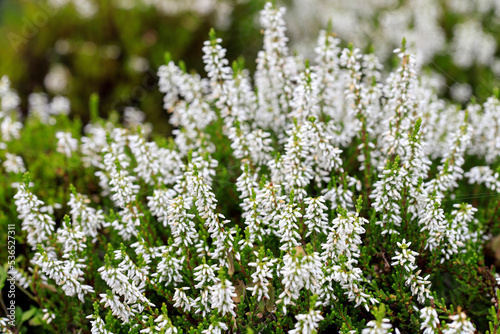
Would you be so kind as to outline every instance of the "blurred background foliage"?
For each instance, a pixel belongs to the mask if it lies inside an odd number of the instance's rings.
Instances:
[[[256,52],[261,46],[257,13],[263,8],[264,0],[240,1],[209,1],[203,10],[192,10],[188,7],[173,9],[171,13],[151,5],[137,1],[132,9],[123,4],[119,6],[117,0],[100,0],[94,3],[97,7],[93,16],[82,15],[81,9],[71,3],[58,8],[45,1],[11,0],[0,1],[0,75],[8,75],[23,101],[22,108],[26,115],[28,97],[31,92],[46,92],[51,95],[60,94],[70,98],[73,115],[78,115],[85,124],[88,120],[88,98],[94,91],[100,95],[102,116],[106,116],[108,111],[115,110],[121,113],[125,106],[136,106],[146,113],[148,122],[154,123],[156,132],[168,132],[167,114],[162,111],[162,96],[157,90],[156,70],[164,61],[164,52],[169,51],[176,62],[182,59],[188,68],[203,74],[202,53],[201,49],[211,27],[215,27],[228,50],[228,56],[231,60],[243,55],[249,68],[255,67]],[[181,2],[168,0],[164,3]]]
[[[88,97],[95,91],[101,96],[101,116],[107,116],[110,111],[115,110],[122,115],[124,106],[135,106],[145,112],[148,122],[155,124],[155,133],[169,133],[168,116],[162,109],[162,98],[156,88],[156,70],[164,61],[164,52],[170,52],[174,61],[184,60],[188,69],[204,74],[201,49],[211,27],[215,27],[228,51],[227,59],[234,60],[242,55],[249,70],[254,71],[256,54],[262,47],[258,14],[266,0],[0,0],[0,75],[8,75],[21,97],[23,113],[27,114],[29,93],[46,92],[50,95],[62,94],[70,98],[73,115],[79,116],[84,124],[88,121]],[[331,19],[333,30],[345,43],[352,42],[364,51],[374,51],[389,72],[394,62],[391,51],[399,46],[404,35],[420,58],[423,70],[440,83],[441,95],[465,104],[473,97],[483,102],[499,84],[500,62],[500,3],[496,0],[417,0],[284,0],[277,3],[286,6],[291,49],[312,58],[317,34]]]

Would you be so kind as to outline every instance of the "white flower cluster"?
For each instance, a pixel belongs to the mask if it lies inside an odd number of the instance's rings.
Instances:
[[[423,332],[423,334],[433,334],[438,332],[438,327],[440,323],[437,311],[432,307],[425,307],[420,310],[420,317],[422,320],[420,327],[420,328]]]
[[[429,232],[429,237],[426,243],[426,248],[433,250],[437,248],[444,237],[444,233],[446,229],[446,225],[444,211],[441,207],[441,203],[443,198],[443,194],[434,192],[435,193],[428,194],[423,201],[423,206],[420,212],[420,217],[419,224],[422,225],[421,232],[428,230]]]
[[[196,289],[200,289],[201,291],[200,295],[192,302],[194,310],[195,308],[195,313],[200,313],[204,318],[207,313],[210,313],[210,308],[208,304],[210,296],[210,287],[214,284],[220,280],[215,276],[215,272],[220,268],[215,265],[210,266],[204,263],[194,268],[194,280],[198,282],[194,287]],[[217,298],[214,299],[217,301]]]
[[[231,21],[231,14],[233,10],[233,4],[227,0],[190,0],[186,1],[176,0],[169,1],[147,0],[134,1],[130,0],[114,0],[109,3],[113,10],[131,10],[136,9],[136,6],[154,9],[160,14],[169,17],[189,12],[205,18],[214,16],[214,24],[221,29],[227,29]],[[97,0],[48,0],[48,4],[52,7],[52,10],[59,10],[68,6],[74,8],[81,18],[90,20],[98,14],[101,9]]]
[[[18,95],[15,91],[11,89],[11,84],[9,79],[7,76],[3,76],[0,80],[0,100],[1,98],[0,111],[2,112],[2,116],[9,113],[9,112],[17,110],[19,106],[21,101]],[[22,124],[18,124],[22,127]]]
[[[384,318],[380,320],[382,321],[373,320],[369,321],[366,328],[362,330],[361,334],[387,334],[392,327],[392,324],[391,324],[389,319],[385,318]]]
[[[203,330],[202,333],[205,334],[221,334],[228,330],[228,326],[224,323],[220,322],[215,322],[217,323],[211,323],[208,329]]]
[[[105,329],[105,324],[103,320],[98,316],[92,314],[92,315],[87,316],[88,319],[92,319],[91,322],[91,334],[113,334],[113,333]]]
[[[367,220],[359,216],[359,212],[353,213],[340,208],[339,215],[332,222],[332,230],[328,235],[326,242],[322,244],[323,252],[321,256],[322,260],[326,262],[326,280],[330,286],[327,285],[326,290],[329,291],[324,297],[328,299],[330,298],[337,299],[336,295],[331,295],[332,289],[331,282],[338,282],[342,288],[350,301],[355,301],[355,306],[363,305],[368,311],[369,307],[368,300],[373,304],[378,303],[376,299],[369,295],[360,284],[365,280],[361,269],[356,267],[360,253],[359,247],[362,243],[361,234],[365,233],[363,226],[369,222]]]
[[[319,326],[319,322],[324,319],[321,315],[319,310],[310,309],[309,313],[303,314],[299,314],[296,316],[297,322],[294,329],[289,332],[291,334],[311,334],[316,333]]]
[[[396,255],[391,259],[395,261],[391,263],[392,266],[399,265],[405,269],[406,273],[406,285],[410,285],[412,295],[416,295],[419,302],[423,304],[426,300],[430,298],[430,280],[429,282],[430,275],[423,277],[419,276],[421,269],[414,273],[414,270],[418,269],[418,267],[415,263],[415,256],[418,256],[418,253],[413,251],[409,248],[412,242],[407,242],[404,238],[402,242],[397,242],[398,247],[400,247],[401,251],[396,251]]]
[[[327,208],[324,203],[325,203],[325,198],[322,196],[318,196],[320,197],[314,198],[309,197],[304,200],[304,204],[306,205],[306,212],[303,218],[304,218],[308,231],[305,237],[307,237],[314,232],[315,235],[320,234],[327,234],[330,229],[328,220],[328,216],[326,212]]]
[[[416,93],[418,86],[415,59],[405,48],[405,44],[403,44],[403,48],[394,50],[394,52],[401,60],[401,65],[396,71],[390,74],[387,80],[387,85],[384,87],[385,93],[388,97],[388,101],[383,107],[382,112],[389,117],[384,121],[385,129],[380,134],[379,140],[381,141],[383,154],[379,167],[384,166],[389,158],[395,154],[402,156],[404,153],[403,148],[404,134],[409,132],[420,112],[417,107],[418,96]]]
[[[264,29],[264,33],[263,50],[258,53],[257,60],[257,72],[255,76],[255,83],[257,88],[259,105],[258,113],[260,115],[257,121],[259,125],[269,126],[275,131],[284,130],[285,126],[286,117],[282,110],[289,110],[290,106],[288,101],[291,101],[292,89],[289,85],[289,80],[296,72],[294,61],[293,57],[288,57],[288,50],[287,43],[288,39],[285,35],[286,29],[284,18],[285,8],[274,8],[271,3],[266,3],[265,7],[261,14],[261,24]]]
[[[270,300],[269,291],[269,285],[272,285],[270,281],[274,277],[272,268],[276,263],[279,259],[270,259],[264,256],[263,250],[259,253],[254,251],[254,253],[257,258],[256,262],[251,262],[247,264],[251,267],[255,267],[255,272],[251,275],[253,282],[252,281],[253,286],[249,286],[246,290],[252,291],[252,296],[257,295],[257,300],[259,301],[263,299],[263,296]]]
[[[65,97],[61,96],[56,96],[50,101],[46,95],[42,93],[32,93],[29,97],[29,116],[38,119],[40,122],[53,125],[56,124],[56,116],[61,115],[68,115],[70,111],[70,104],[69,100]]]
[[[11,268],[8,273],[13,277],[18,285],[25,289],[27,289],[33,281],[32,276],[29,276],[21,270],[17,268]]]
[[[210,297],[212,308],[216,309],[223,315],[229,313],[236,317],[236,313],[234,312],[235,304],[232,297],[236,297],[235,289],[230,280],[225,280],[221,280],[209,289],[211,289],[211,295]]]
[[[451,256],[459,251],[458,247],[464,248],[462,252],[466,252],[465,246],[468,241],[477,241],[478,237],[480,236],[477,231],[472,233],[470,230],[469,225],[478,221],[474,219],[474,215],[478,210],[470,204],[462,203],[462,204],[453,204],[454,209],[451,213],[453,218],[447,227],[446,234],[447,241],[445,246],[442,251],[444,254],[444,258],[440,261],[444,262],[444,259],[449,260]]]
[[[55,223],[53,219],[50,215],[41,212],[41,207],[45,204],[30,191],[29,183],[23,183],[18,186],[18,191],[14,197],[17,210],[19,214],[18,218],[22,220],[22,230],[27,231],[27,242],[31,245],[33,250],[36,250],[38,244],[42,244],[49,239],[49,237],[54,231],[55,227]]]
[[[64,260],[58,260],[54,252],[48,252],[41,246],[39,246],[38,251],[35,255],[32,263],[40,267],[41,271],[50,278],[54,280],[62,289],[66,295],[71,296],[77,295],[80,300],[84,303],[84,294],[94,293],[94,288],[88,285],[82,284],[85,266],[85,259],[76,257],[70,254],[63,255]]]
[[[121,261],[117,268],[108,264],[98,269],[101,277],[111,289],[107,294],[100,294],[102,303],[105,303],[105,307],[110,307],[113,313],[126,323],[128,322],[130,317],[134,316],[134,314],[141,313],[145,307],[155,306],[143,295],[145,289],[149,266],[138,268],[134,262],[129,257],[124,250],[118,250],[114,252],[114,258]]]
[[[280,250],[285,251],[289,251],[300,244],[300,239],[299,228],[297,224],[298,219],[302,217],[300,210],[296,203],[291,202],[282,208],[282,212],[276,218],[279,222],[279,227],[278,234],[280,237]]]
[[[294,47],[309,56],[312,48],[310,41],[310,33],[331,22],[332,28],[340,38],[354,43],[361,48],[377,44],[377,55],[384,61],[390,58],[390,52],[405,37],[416,53],[419,61],[423,65],[432,63],[434,57],[444,51],[450,52],[454,62],[458,67],[467,68],[474,64],[491,65],[499,62],[495,54],[498,46],[490,27],[495,25],[493,18],[500,14],[500,5],[494,0],[485,0],[472,2],[460,0],[449,0],[441,2],[422,0],[417,4],[411,1],[345,0],[293,0],[289,7],[289,22],[304,22],[300,25],[290,24],[291,39],[294,43]],[[445,19],[451,16],[460,19],[452,22]],[[430,42],[428,36],[434,36]]]
[[[283,258],[283,265],[280,270],[280,274],[282,278],[282,282],[284,286],[284,290],[279,296],[279,297],[283,304],[283,311],[286,315],[287,310],[286,306],[294,303],[293,301],[298,299],[300,295],[300,290],[305,289],[310,291],[314,294],[320,291],[324,275],[321,266],[321,258],[317,252],[310,254],[304,254],[300,250],[297,252],[287,253]]]
[[[95,16],[98,12],[99,6],[92,0],[49,0],[48,3],[52,6],[57,9],[70,5],[74,6],[77,12],[81,17],[89,19]]]
[[[250,171],[248,163],[242,166],[242,173],[238,178],[236,183],[238,191],[241,193],[240,198],[242,202],[240,205],[243,211],[242,216],[248,229],[248,240],[241,240],[240,243],[251,247],[256,240],[262,241],[264,237],[268,232],[264,225],[265,223],[260,211],[259,202],[257,196],[258,192],[260,200],[261,193],[256,181],[258,175]]]
[[[500,192],[500,175],[498,172],[494,172],[489,166],[475,166],[465,173],[465,175],[468,179],[470,184],[483,184],[492,191],[496,192]]]
[[[83,251],[86,247],[85,242],[86,241],[85,234],[81,230],[79,226],[74,227],[64,221],[62,225],[57,231],[57,237],[58,243],[62,245],[62,249],[64,253],[70,253],[74,251],[79,253]]]
[[[157,272],[152,275],[158,283],[165,282],[164,285],[167,286],[171,284],[177,285],[179,283],[184,281],[181,274],[183,267],[184,258],[179,258],[175,257],[172,253],[172,247],[163,247],[160,258],[161,260],[157,267]]]
[[[69,132],[58,132],[56,133],[56,137],[58,140],[57,147],[57,151],[65,155],[69,158],[71,157],[72,153],[78,149],[78,142],[76,139],[72,138],[72,134]]]
[[[158,316],[154,321],[154,325],[149,328],[144,329],[139,332],[144,333],[148,333],[152,334],[160,332],[160,333],[171,334],[176,334],[178,333],[178,329],[174,326],[173,326],[171,321],[168,317],[168,316],[167,312],[162,309],[163,313]]]
[[[71,208],[70,213],[72,220],[73,225],[78,228],[87,236],[91,237],[95,239],[97,237],[98,231],[101,228],[108,225],[106,221],[102,210],[97,210],[89,206],[91,202],[87,196],[80,194],[75,192],[75,193],[70,194],[70,200],[67,205]]]
[[[1,329],[2,333],[9,334],[14,334],[14,333],[8,326],[11,322],[9,318],[2,318],[4,317],[0,318],[0,331]]]
[[[427,182],[424,187],[429,194],[435,191],[443,193],[447,191],[455,189],[458,186],[457,181],[463,177],[464,172],[461,166],[465,163],[464,155],[467,148],[471,142],[471,138],[470,134],[471,130],[469,124],[463,124],[457,132],[453,133],[449,140],[449,149],[444,155],[442,161],[442,165],[438,166],[439,173],[434,179]]]
[[[5,153],[5,160],[3,163],[3,168],[4,166],[6,172],[11,172],[17,174],[26,172],[26,169],[22,157],[9,153]]]
[[[449,317],[452,322],[448,324],[443,330],[443,334],[456,334],[460,333],[465,334],[471,334],[476,333],[476,329],[469,319],[465,313],[458,310],[458,313]]]
[[[389,167],[384,170],[380,176],[380,180],[375,183],[375,188],[370,196],[375,199],[372,204],[376,211],[382,212],[382,220],[375,223],[384,227],[382,234],[391,234],[395,233],[398,234],[397,227],[400,227],[402,218],[401,217],[401,209],[398,203],[402,198],[403,180],[406,174],[405,170],[396,165],[394,168]]]
[[[212,258],[219,259],[221,265],[228,265],[225,259],[230,253],[234,252],[232,248],[233,238],[231,231],[224,227],[229,221],[221,214],[215,212],[217,200],[215,199],[215,195],[211,190],[211,188],[205,181],[198,171],[196,165],[191,165],[185,174],[185,176],[187,183],[187,191],[190,196],[195,199],[195,205],[199,215],[204,221],[205,226],[208,228],[207,231],[214,240],[215,248],[212,254],[211,253]],[[235,252],[235,257],[239,260],[240,254]]]
[[[106,185],[106,189],[110,186],[110,190],[112,194],[111,198],[121,210],[119,214],[122,218],[110,223],[126,241],[137,234],[137,228],[140,224],[140,217],[144,216],[139,211],[136,202],[136,196],[139,190],[139,185],[133,183],[137,178],[129,174],[126,168],[129,166],[129,158],[124,152],[126,143],[125,130],[116,129],[113,132],[114,141],[109,145],[103,148],[104,157],[103,162],[103,166],[104,170],[96,172],[96,176],[99,176]]]
[[[5,159],[2,164],[7,173],[13,173],[17,174],[27,172],[22,157],[12,153],[7,152],[7,144],[15,139],[19,139],[21,135],[21,129],[23,128],[23,124],[15,119],[20,118],[19,107],[20,103],[20,99],[18,95],[10,86],[10,82],[7,76],[3,76],[0,80],[0,153],[4,153]]]

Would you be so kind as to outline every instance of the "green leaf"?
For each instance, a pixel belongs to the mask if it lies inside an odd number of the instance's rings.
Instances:
[[[275,292],[274,288],[272,284],[269,284],[268,289],[268,293],[270,298],[266,300],[266,310],[269,312],[273,312],[275,307]]]
[[[0,266],[0,290],[2,290],[5,285],[5,282],[7,278],[7,273],[4,267],[2,266]]]
[[[21,317],[21,321],[19,325],[19,326],[24,322],[30,319],[36,313],[38,309],[34,307],[31,307],[30,310],[27,311],[23,313]]]
[[[243,302],[245,298],[246,294],[246,287],[243,281],[239,280],[238,279],[238,284],[235,285],[235,289],[236,297],[233,297],[234,302],[237,303]]]
[[[41,326],[43,323],[42,318],[43,314],[41,312],[37,312],[37,314],[28,321],[30,322],[28,322],[30,326]]]

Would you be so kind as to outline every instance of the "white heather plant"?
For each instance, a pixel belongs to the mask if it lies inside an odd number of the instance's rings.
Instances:
[[[253,79],[240,61],[230,65],[224,47],[213,31],[203,49],[208,78],[188,72],[168,57],[158,71],[160,91],[165,94],[163,108],[171,115],[172,139],[151,138],[143,117],[125,118],[125,126],[98,117],[98,98],[90,98],[91,122],[84,127],[67,117],[69,107],[62,96],[52,101],[40,94],[30,96],[30,114],[20,123],[19,99],[5,76],[0,83],[2,135],[0,145],[3,164],[1,228],[16,222],[18,249],[16,267],[10,271],[19,289],[16,293],[30,297],[34,307],[32,324],[47,333],[285,333],[314,333],[324,331],[346,333],[497,333],[500,329],[499,279],[487,253],[489,240],[500,232],[500,202],[498,100],[495,95],[482,105],[470,105],[464,111],[440,99],[420,76],[414,59],[404,45],[395,51],[401,64],[386,76],[375,56],[351,47],[343,49],[332,31],[320,31],[314,63],[289,54],[284,20],[285,10],[267,3],[262,13],[264,47],[257,58],[257,70]],[[0,327],[4,333],[18,333],[5,317],[0,320]]]

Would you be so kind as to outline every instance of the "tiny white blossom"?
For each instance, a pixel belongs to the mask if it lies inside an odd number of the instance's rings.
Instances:
[[[22,157],[13,154],[7,153],[5,155],[6,159],[3,163],[3,167],[5,168],[5,171],[10,172],[17,174],[26,172],[26,170]]]
[[[220,281],[216,284],[210,288],[211,292],[210,297],[211,304],[213,308],[217,309],[223,316],[227,313],[237,316],[234,310],[235,304],[232,298],[237,296],[235,292],[235,288],[230,281],[226,279],[227,280]]]
[[[384,317],[381,321],[373,320],[369,321],[366,328],[362,330],[361,334],[384,334],[389,333],[389,329],[393,328],[391,323],[389,319],[385,318]]]
[[[476,333],[476,329],[469,319],[465,313],[458,310],[458,313],[449,317],[452,322],[447,325],[443,330],[443,334],[471,334]]]
[[[105,322],[100,317],[93,314],[86,317],[87,319],[91,319],[91,334],[113,334],[113,333],[105,329]]]
[[[69,132],[57,132],[56,135],[57,140],[58,138],[57,147],[57,152],[65,154],[68,158],[71,157],[72,153],[73,152],[77,151],[78,147],[78,141],[71,136],[73,135]]]
[[[181,288],[175,288],[175,292],[173,298],[174,303],[175,301],[174,307],[179,307],[185,311],[185,312],[189,312],[191,308],[192,300],[188,297],[184,291],[189,290],[189,287],[183,287]]]
[[[420,325],[420,329],[423,330],[423,334],[433,334],[438,333],[438,326],[440,323],[437,312],[433,307],[425,307],[420,310],[420,317],[422,321]]]
[[[299,314],[296,316],[297,322],[294,329],[289,332],[291,334],[312,334],[316,333],[319,326],[320,321],[324,319],[320,314],[320,311],[315,310],[311,309],[309,313],[303,314]]]

